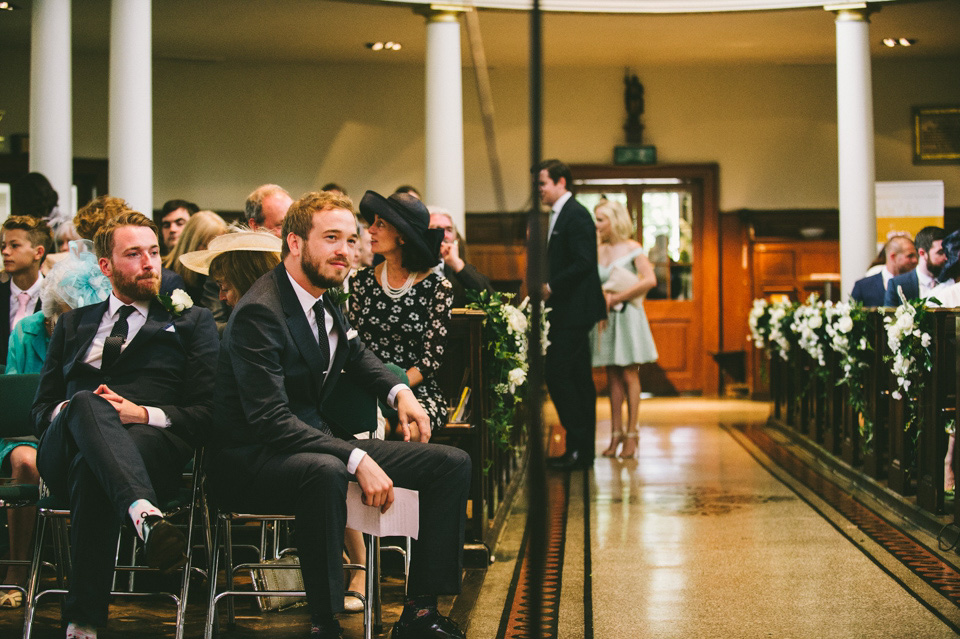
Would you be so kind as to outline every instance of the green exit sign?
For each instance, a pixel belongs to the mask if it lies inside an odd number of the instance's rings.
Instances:
[[[621,146],[616,146],[614,152],[614,164],[621,165],[639,164],[643,165],[656,164],[656,147],[651,145],[625,145]]]

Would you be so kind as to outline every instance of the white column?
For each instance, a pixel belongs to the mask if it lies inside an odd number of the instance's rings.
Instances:
[[[123,198],[135,209],[150,217],[153,209],[152,130],[152,49],[151,0],[113,0],[111,9],[108,152],[109,156],[109,191],[111,195]]]
[[[59,195],[59,205],[62,211],[69,211],[71,206],[71,187],[73,182],[71,50],[71,0],[34,0],[32,9],[29,134],[29,171],[43,173]]]
[[[447,208],[461,233],[465,236],[465,200],[462,89],[460,28],[457,11],[434,11],[427,14],[426,41],[426,140],[425,203]]]
[[[861,278],[876,254],[875,177],[874,134],[868,10],[864,8],[837,10],[836,16],[839,200],[841,290],[847,296],[856,280]]]

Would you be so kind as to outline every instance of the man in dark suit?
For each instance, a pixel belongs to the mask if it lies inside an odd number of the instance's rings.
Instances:
[[[920,230],[917,234],[914,241],[918,256],[916,268],[903,274],[893,277],[887,285],[884,302],[884,306],[894,307],[901,304],[898,288],[902,290],[907,301],[915,300],[926,296],[927,292],[937,285],[937,279],[947,258],[942,246],[943,239],[946,235],[945,230],[939,227],[929,226]]]
[[[292,204],[283,222],[282,263],[255,283],[234,308],[223,338],[217,381],[217,401],[209,463],[209,482],[218,507],[296,515],[295,538],[312,620],[311,637],[322,639],[341,636],[334,614],[342,610],[344,599],[342,557],[348,481],[355,478],[363,492],[365,504],[385,510],[393,503],[393,485],[419,490],[420,523],[418,540],[414,543],[404,610],[393,631],[393,639],[460,638],[465,635],[436,610],[437,596],[459,592],[467,494],[470,481],[470,459],[462,450],[426,443],[430,436],[430,420],[411,392],[362,343],[327,290],[343,283],[359,238],[350,198],[333,192],[310,193]],[[409,439],[411,422],[419,428],[421,442],[354,439],[349,432],[326,417],[323,406],[342,370],[397,410],[405,441]],[[386,205],[381,197],[373,204]]]
[[[606,305],[598,274],[596,229],[592,216],[573,196],[570,190],[572,175],[566,164],[554,159],[544,161],[533,170],[538,176],[541,202],[551,208],[547,250],[548,266],[547,282],[543,285],[543,297],[549,310],[549,345],[545,360],[545,376],[548,389],[562,425],[566,432],[566,450],[563,456],[551,461],[552,466],[563,470],[590,467],[594,459],[596,420],[596,392],[592,377],[589,332],[595,323],[606,317]]]
[[[32,411],[39,443],[36,461],[42,477],[55,496],[69,500],[72,520],[70,588],[62,611],[69,636],[96,637],[96,627],[106,625],[115,547],[121,524],[131,525],[144,541],[147,563],[166,572],[184,563],[185,538],[177,528],[164,520],[156,504],[176,489],[185,464],[190,458],[196,432],[212,418],[214,372],[219,346],[216,326],[209,311],[199,307],[169,309],[158,299],[160,258],[157,228],[151,220],[136,212],[127,212],[106,223],[93,238],[101,270],[111,281],[113,292],[106,301],[64,313],[54,329]]]
[[[887,283],[894,277],[905,273],[916,267],[917,261],[917,253],[913,242],[910,238],[903,236],[896,236],[888,241],[884,248],[885,262],[884,268],[878,273],[862,278],[855,283],[851,296],[853,300],[857,301],[868,307],[878,307],[884,305],[885,294]]]

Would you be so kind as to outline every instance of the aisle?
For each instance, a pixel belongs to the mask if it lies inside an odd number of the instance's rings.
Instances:
[[[909,575],[905,569],[811,491],[777,467],[733,424],[764,420],[766,405],[712,400],[657,400],[644,403],[639,460],[598,459],[590,473],[574,472],[566,486],[568,496],[562,562],[562,588],[555,636],[562,638],[648,638],[872,637],[955,637],[960,618],[956,605]],[[502,592],[504,575],[516,576],[508,557],[521,551],[516,529],[524,526],[521,506],[501,543],[503,564],[492,566],[471,625],[470,637],[523,637],[523,632],[502,623],[495,626],[481,619],[498,606],[486,587]],[[600,422],[597,450],[606,447],[609,422]],[[589,492],[589,510],[584,510],[584,488]]]

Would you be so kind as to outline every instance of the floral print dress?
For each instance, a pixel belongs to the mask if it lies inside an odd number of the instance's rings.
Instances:
[[[376,278],[374,267],[358,271],[350,280],[348,314],[349,320],[366,346],[384,362],[394,364],[405,370],[415,366],[424,378],[412,391],[429,416],[432,430],[436,431],[446,424],[448,403],[434,376],[442,363],[451,320],[453,290],[450,282],[440,275],[431,273],[398,299],[389,298]]]

